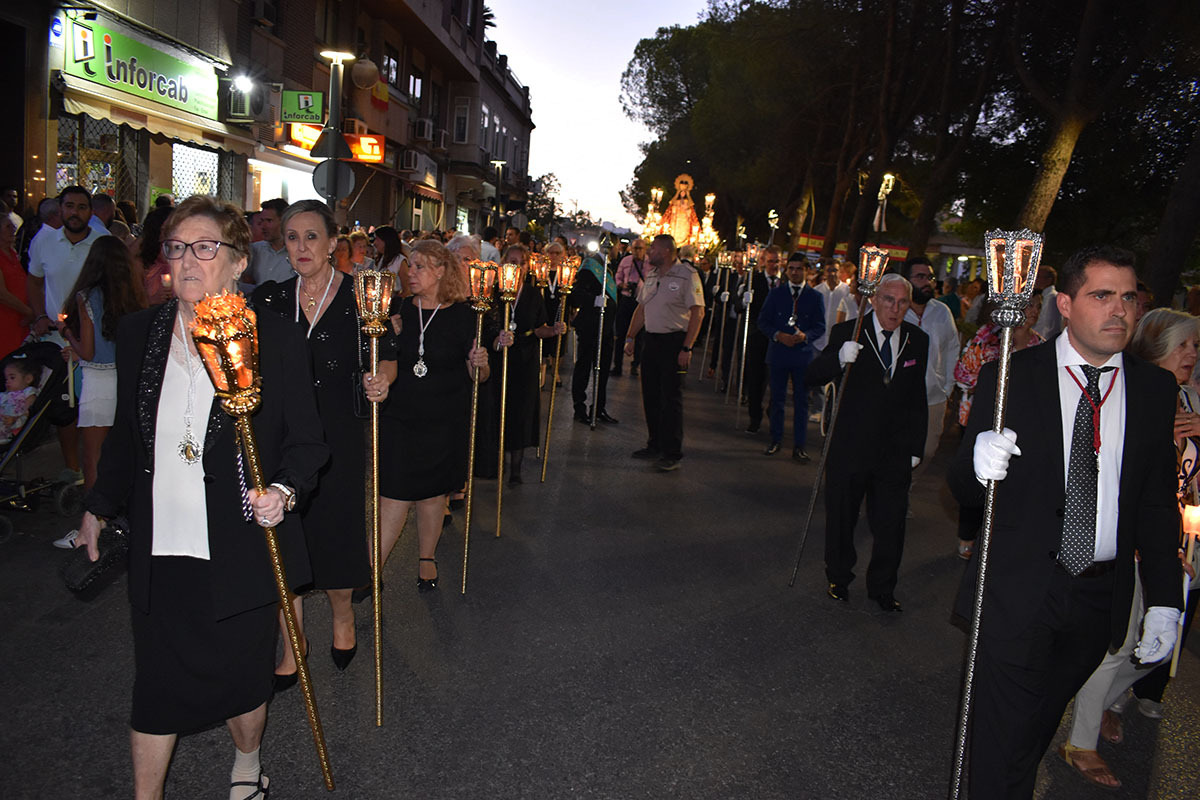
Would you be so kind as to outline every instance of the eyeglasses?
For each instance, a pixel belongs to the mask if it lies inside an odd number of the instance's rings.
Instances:
[[[188,243],[179,240],[170,239],[162,241],[161,248],[163,256],[168,260],[172,261],[181,259],[189,248],[198,260],[209,261],[215,259],[221,246],[234,247],[228,243],[216,240],[200,240]]]

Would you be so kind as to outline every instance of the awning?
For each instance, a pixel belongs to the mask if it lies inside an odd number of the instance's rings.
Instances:
[[[69,114],[85,114],[97,119],[107,119],[118,125],[124,124],[137,129],[143,129],[185,142],[224,149],[246,155],[254,155],[257,142],[246,134],[227,125],[186,112],[155,104],[134,96],[64,75],[60,75],[65,88],[63,93],[64,109]]]
[[[422,184],[408,183],[406,186],[406,190],[416,195],[426,199],[438,202],[443,202],[443,195],[439,192]]]

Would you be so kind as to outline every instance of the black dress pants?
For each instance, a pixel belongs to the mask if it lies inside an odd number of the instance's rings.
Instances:
[[[683,331],[661,334],[647,333],[642,363],[641,382],[643,403],[648,433],[647,447],[662,453],[665,458],[678,459],[682,458],[683,418],[682,381],[678,361],[685,335]]]
[[[911,459],[906,453],[885,453],[871,459],[839,459],[831,464],[826,484],[826,533],[825,554],[826,574],[830,583],[846,586],[855,578],[854,568],[857,558],[853,535],[865,496],[868,521],[873,538],[873,546],[866,579],[868,597],[894,594],[904,541],[908,491],[911,480]]]
[[[750,426],[757,427],[761,424],[764,412],[763,404],[767,379],[766,359],[768,342],[766,338],[756,327],[750,331],[747,346],[745,369],[745,383],[743,388],[747,397]],[[797,391],[804,391],[802,385]]]
[[[595,325],[589,325],[587,330],[576,328],[577,344],[577,353],[572,380],[572,398],[575,409],[587,409],[588,387],[595,370],[597,345]],[[606,411],[607,384],[609,376],[608,364],[612,363],[614,338],[612,328],[609,322],[610,316],[606,314],[600,360],[601,366],[595,400],[599,411]]]
[[[1109,641],[1114,571],[1094,577],[1074,577],[1057,567],[1039,613],[1023,630],[1012,631],[1002,621],[988,625],[986,614],[982,617],[970,735],[970,796],[972,800],[1032,798],[1037,769],[1058,728],[1066,706],[1102,661]]]

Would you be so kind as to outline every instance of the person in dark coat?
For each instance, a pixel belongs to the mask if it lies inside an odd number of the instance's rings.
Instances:
[[[763,249],[758,265],[762,269],[750,271],[749,295],[745,278],[738,288],[738,294],[751,325],[746,333],[746,342],[743,392],[747,401],[749,424],[745,432],[750,435],[759,432],[763,415],[763,403],[767,377],[768,338],[759,328],[756,323],[770,291],[778,285],[782,252],[778,246],[772,245]],[[739,333],[735,347],[740,348],[742,340]]]
[[[615,277],[609,269],[606,277],[599,259],[590,255],[579,269],[569,301],[574,316],[572,322],[577,338],[577,355],[572,378],[572,395],[575,421],[590,424],[591,412],[587,404],[588,387],[595,373],[597,346],[600,345],[599,386],[595,389],[596,415],[598,420],[610,425],[619,422],[606,411],[607,387],[609,371],[606,367],[611,363],[617,312],[617,290]],[[604,296],[603,332],[600,331],[600,296]]]
[[[176,299],[123,318],[117,337],[118,400],[114,425],[104,444],[98,478],[87,498],[76,546],[86,546],[94,561],[102,520],[127,516],[130,539],[128,581],[135,649],[131,745],[136,796],[160,796],[177,735],[225,720],[234,740],[233,797],[248,797],[269,787],[258,760],[272,683],[278,598],[266,541],[258,527],[274,526],[292,587],[310,582],[309,565],[297,507],[315,487],[318,472],[327,457],[304,337],[295,327],[271,313],[256,314],[262,401],[252,418],[263,472],[270,486],[261,494],[248,486],[234,421],[221,407],[189,334],[194,305],[207,295],[234,289],[248,258],[250,233],[241,209],[204,195],[181,202],[164,229],[163,250],[170,264]]]

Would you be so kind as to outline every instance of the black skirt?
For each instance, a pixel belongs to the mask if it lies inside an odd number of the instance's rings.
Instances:
[[[131,722],[134,731],[161,735],[194,731],[251,711],[270,699],[274,666],[277,604],[260,607],[217,621],[211,597],[210,562],[190,557],[152,557],[149,614],[132,608],[132,627],[135,649],[135,670]]]

